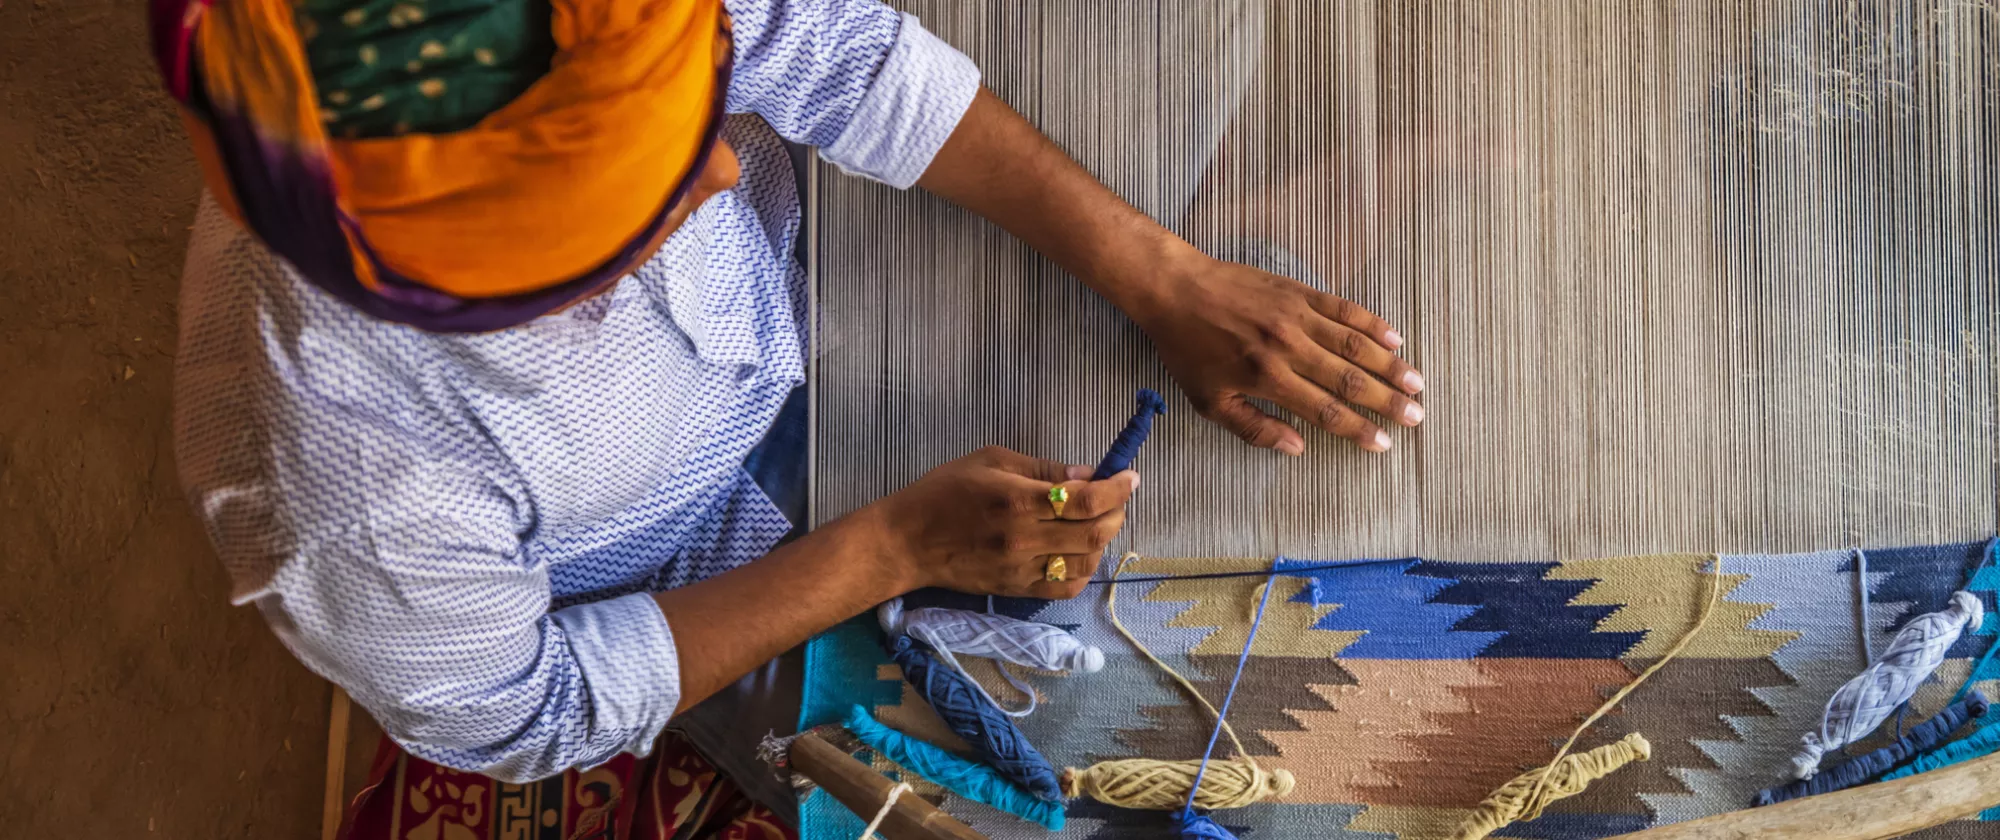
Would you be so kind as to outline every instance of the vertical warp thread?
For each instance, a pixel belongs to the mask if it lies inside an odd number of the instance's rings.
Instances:
[[[1438,397],[1469,400],[1481,422],[1428,426],[1418,455],[1399,437],[1396,471],[1371,458],[1314,458],[1312,481],[1266,496],[1274,469],[1231,439],[1205,431],[1146,452],[1148,478],[1177,489],[1133,506],[1151,554],[1353,553],[1368,545],[1425,544],[1447,559],[1546,554],[1601,555],[1606,545],[1752,545],[1769,532],[1838,532],[1842,500],[1866,499],[1868,540],[1912,544],[1944,523],[1992,518],[1992,493],[1939,488],[1994,486],[1993,389],[1980,367],[1996,346],[1995,251],[1979,247],[2000,219],[1992,188],[1991,0],[1886,5],[1779,2],[1496,4],[1241,4],[1269,17],[1246,41],[1271,55],[1221,61],[1230,40],[1194,14],[1235,4],[1198,3],[1169,15],[1083,13],[1096,5],[914,1],[905,7],[954,44],[977,44],[995,87],[1131,200],[1204,248],[1217,238],[1263,235],[1323,267],[1345,295],[1385,316],[1423,347],[1418,366],[1458,384]],[[1045,425],[1080,390],[1161,381],[1144,336],[1010,237],[988,235],[976,217],[924,211],[878,183],[825,178],[825,346],[847,350],[815,361],[824,402],[819,491],[826,515],[854,510],[948,456],[997,438],[1102,454],[1101,432]],[[1800,40],[1826,10],[1921,9],[1835,28],[1819,43]],[[1635,457],[1595,461],[1592,483],[1570,480],[1579,441],[1599,441]],[[1742,479],[1711,487],[1706,452],[1742,452]],[[1168,192],[1220,191],[1219,207],[1185,211]],[[1397,254],[1378,271],[1342,271],[1328,249],[1345,259]],[[1604,265],[1631,281],[1607,291],[1574,265]],[[1086,361],[1047,337],[1067,333],[1103,346]],[[1888,72],[1839,82],[1824,68],[1876,65]],[[1546,350],[1524,376],[1519,354],[1487,352],[1508,345]],[[974,280],[943,291],[934,280],[941,264]],[[1878,109],[1849,92],[1921,100]],[[1479,73],[1481,84],[1437,86],[1458,72]],[[1861,413],[1816,412],[1822,396]],[[1121,93],[1057,79],[1103,78]],[[1664,368],[1644,363],[1665,353],[1691,362]],[[1097,410],[1130,409],[1114,390]],[[1920,306],[1905,293],[1929,272]],[[1556,341],[1550,317],[1574,328]],[[1691,308],[1717,317],[1673,320]]]
[[[1037,823],[1052,831],[1061,831],[1066,823],[1063,806],[1037,799],[991,767],[958,756],[927,742],[909,736],[883,725],[860,706],[853,706],[842,725],[861,742],[906,770],[917,774],[960,796]]]
[[[1794,778],[1804,781],[1813,778],[1824,752],[1864,739],[1901,707],[1942,663],[1948,650],[1966,629],[1978,625],[1984,610],[1978,598],[1961,590],[1952,594],[1949,608],[1922,615],[1903,627],[1874,663],[1839,688],[1828,701],[1818,730],[1804,734],[1801,749],[1792,759]]]
[[[1139,449],[1149,436],[1153,416],[1164,413],[1164,401],[1160,394],[1149,388],[1142,388],[1137,395],[1137,409],[1132,417],[1117,435],[1092,476],[1092,481],[1101,481],[1129,468],[1136,457]]]
[[[951,731],[974,747],[995,769],[1044,801],[1060,801],[1062,791],[1054,768],[1005,714],[984,700],[976,684],[957,671],[942,667],[909,636],[898,636],[891,645],[891,658],[900,666],[907,681],[918,690]]]
[[[1908,734],[1889,745],[1862,756],[1830,767],[1809,780],[1799,780],[1783,786],[1759,791],[1753,806],[1764,806],[1802,797],[1837,791],[1858,785],[1882,775],[1906,760],[1932,749],[1967,722],[1984,715],[1988,708],[1988,700],[1975,690],[1965,699],[1947,706],[1931,719],[1913,728]]]

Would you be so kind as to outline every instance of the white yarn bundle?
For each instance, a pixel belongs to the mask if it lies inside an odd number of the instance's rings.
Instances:
[[[1880,659],[1838,689],[1827,703],[1819,730],[1803,735],[1803,748],[1793,759],[1794,777],[1803,780],[1813,778],[1824,753],[1867,737],[1914,695],[1920,686],[1941,665],[1950,647],[1970,628],[1976,629],[1983,616],[1983,607],[1978,598],[1962,590],[1953,594],[1946,610],[1919,616],[1900,630]]]
[[[993,614],[933,607],[905,610],[900,599],[893,599],[878,608],[878,623],[890,637],[906,634],[934,648],[950,667],[964,672],[955,655],[964,655],[999,660],[1038,670],[1092,673],[1102,669],[1105,660],[1100,649],[1084,643],[1060,627]],[[1021,717],[1033,713],[1037,700],[1033,690],[1001,667],[1002,675],[1029,698],[1027,707],[1014,711],[987,695],[989,702],[1010,716]]]

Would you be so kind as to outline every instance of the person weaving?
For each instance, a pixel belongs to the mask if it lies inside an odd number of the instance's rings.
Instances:
[[[1422,378],[1394,354],[1402,338],[1362,307],[1291,280],[1208,257],[1117,198],[981,85],[977,68],[910,17],[868,0],[151,0],[155,53],[209,187],[193,232],[181,294],[175,432],[181,478],[233,582],[232,603],[254,605],[300,661],[344,688],[412,758],[517,783],[595,767],[622,754],[644,756],[671,722],[731,775],[751,773],[750,744],[796,710],[760,676],[809,636],[917,586],[1059,599],[1076,595],[1120,526],[1136,474],[1089,482],[1084,469],[993,447],[960,458],[868,506],[803,534],[804,273],[793,255],[801,221],[795,143],[854,173],[900,188],[920,186],[987,217],[1053,258],[1141,325],[1195,409],[1256,445],[1298,456],[1304,437],[1248,400],[1263,397],[1375,452],[1390,441],[1358,408],[1414,426]],[[1069,492],[1060,517],[1047,501],[1052,484]],[[787,790],[751,790],[782,811]],[[690,710],[721,692],[706,723]],[[1050,336],[1088,354],[1084,337]]]

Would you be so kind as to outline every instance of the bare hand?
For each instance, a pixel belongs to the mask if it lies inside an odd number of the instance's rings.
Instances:
[[[1408,427],[1422,422],[1425,410],[1412,398],[1425,387],[1420,373],[1393,354],[1403,340],[1390,325],[1359,305],[1288,278],[1198,255],[1190,258],[1192,267],[1161,283],[1160,292],[1132,316],[1152,338],[1165,365],[1199,412],[1253,445],[1301,456],[1305,441],[1295,429],[1248,402],[1253,397],[1270,400],[1317,426],[1373,452],[1387,451],[1391,444],[1387,433],[1355,409],[1361,408]]]
[[[886,558],[904,560],[912,587],[935,586],[967,593],[1064,599],[1080,594],[1106,548],[1124,525],[1126,504],[1140,480],[1131,470],[1098,482],[1087,481],[1091,468],[1032,458],[1000,447],[989,447],[940,466],[905,489],[879,500],[867,510],[883,530]],[[1064,582],[1047,581],[1044,571],[1051,557],[1062,556],[1068,569]],[[1058,519],[1049,500],[1049,488],[1059,484],[1069,492],[1062,518]]]

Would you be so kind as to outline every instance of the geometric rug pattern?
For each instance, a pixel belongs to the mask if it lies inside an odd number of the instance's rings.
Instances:
[[[1242,838],[1426,838],[1442,835],[1498,785],[1547,759],[1580,721],[1685,633],[1700,612],[1715,555],[1676,554],[1550,562],[1438,562],[1414,558],[1279,574],[1229,719],[1262,765],[1289,769],[1299,784],[1289,797],[1212,815]],[[1744,808],[1759,789],[1784,781],[1790,758],[1833,691],[1865,666],[1864,642],[1879,651],[1908,619],[1943,607],[1979,565],[1986,543],[1783,555],[1723,555],[1723,600],[1690,646],[1578,741],[1579,752],[1641,731],[1653,745],[1652,760],[1630,765],[1495,837],[1583,840]],[[1114,632],[1105,616],[1105,586],[1070,601],[995,599],[995,611],[1068,628],[1106,654],[1106,667],[1093,675],[1020,674],[1041,696],[1039,709],[1019,723],[1032,742],[1060,768],[1116,758],[1198,759],[1212,726],[1203,712]],[[1263,577],[1121,583],[1118,616],[1144,644],[1218,703],[1236,666]],[[849,705],[865,705],[891,727],[947,748],[964,750],[888,661],[870,615],[842,625],[809,643],[804,724],[836,721]],[[1121,810],[1083,798],[1070,803],[1063,838],[1113,840],[1175,837],[1170,813]],[[1988,569],[1970,583],[1990,610],[1981,633],[1966,635],[1912,705],[1911,724],[1937,711],[1994,637],[1993,607],[2000,571]],[[911,778],[918,792],[994,840],[1050,836],[1040,828]],[[1141,558],[1125,571],[1128,578],[1270,569],[1271,560],[1251,558]],[[864,824],[821,791],[801,803],[804,840],[850,840]],[[2000,822],[1965,820],[1927,831],[1928,838],[2000,837]],[[928,590],[911,596],[912,605],[988,609],[987,600]],[[965,665],[1003,702],[1021,700],[985,660],[965,658]],[[1869,593],[1865,626],[1860,593]]]

